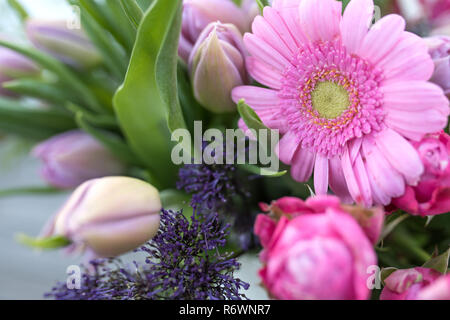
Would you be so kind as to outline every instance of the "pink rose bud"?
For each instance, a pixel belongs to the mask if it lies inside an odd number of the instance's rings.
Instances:
[[[211,111],[220,113],[234,111],[236,106],[231,97],[231,92],[234,87],[248,83],[249,79],[245,67],[245,51],[242,36],[237,28],[231,24],[223,24],[219,22],[215,22],[208,25],[200,36],[191,54],[189,61],[189,67],[194,90],[194,94],[197,100],[206,108]]]
[[[198,38],[206,26],[212,22],[221,21],[219,22],[233,24],[243,33],[250,30],[250,26],[254,16],[254,12],[250,6],[246,4],[245,8],[240,8],[230,0],[184,0],[183,5],[183,12],[182,29],[179,48],[179,55],[187,62],[195,44]]]
[[[92,258],[117,256],[133,250],[155,236],[159,228],[160,219],[161,203],[158,191],[151,185],[141,180],[125,177],[108,177],[88,181],[77,188],[66,203],[50,222],[44,236],[63,236],[73,241],[71,250],[84,251]]]
[[[434,37],[426,38],[427,43],[429,48],[429,52],[435,64],[435,70],[431,79],[429,80],[440,86],[444,91],[450,99],[450,37],[442,36],[436,36]]]
[[[281,199],[277,206],[295,210],[292,216],[281,214],[278,220],[265,215],[258,216],[255,226],[255,234],[259,236],[264,249],[260,257],[264,265],[259,273],[265,287],[273,298],[283,300],[318,300],[365,299],[369,297],[368,279],[370,274],[367,269],[377,263],[376,255],[372,245],[355,219],[349,214],[340,208],[334,197],[318,197],[309,199],[305,202],[293,201],[294,198]]]
[[[407,186],[405,193],[402,197],[393,199],[392,206],[414,215],[426,216],[446,213],[450,211],[450,167],[449,163],[450,157],[450,136],[442,131],[441,133],[427,136],[419,142],[412,142],[413,146],[417,149],[424,165],[425,171],[420,180],[417,186]]]
[[[43,161],[43,166],[41,173],[44,179],[50,184],[56,187],[63,188],[73,188],[90,179],[122,174],[124,171],[124,165],[107,149],[99,142],[87,134],[81,131],[75,130],[52,137],[35,147],[32,154]]]
[[[65,63],[75,67],[86,68],[90,68],[99,64],[102,59],[100,54],[82,29],[69,28],[66,21],[44,21],[31,19],[27,21],[26,26],[27,35],[31,42],[39,49],[49,54]]]
[[[450,300],[450,275],[443,276],[442,274],[432,269],[420,267],[415,268],[395,271],[385,279],[385,285],[380,296],[380,300]]]
[[[341,203],[338,197],[326,195],[328,196],[318,196],[310,198],[305,201],[301,199],[293,197],[285,197],[273,202],[269,207],[269,205],[261,204],[261,209],[266,212],[270,212],[273,218],[278,219],[284,215],[290,218],[309,213],[322,213],[327,209],[331,208],[342,213],[349,214],[358,222],[368,238],[374,245],[378,242],[384,223],[385,211],[380,207],[375,207],[370,209],[355,205],[354,206]]]
[[[16,79],[16,78],[37,76],[40,71],[38,67],[31,61],[25,57],[7,48],[0,47],[0,95],[11,96],[15,96],[15,94],[3,88],[3,83]]]

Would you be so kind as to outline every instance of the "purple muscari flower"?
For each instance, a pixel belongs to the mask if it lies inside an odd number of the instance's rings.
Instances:
[[[41,143],[34,148],[33,155],[42,160],[43,166],[41,173],[42,177],[53,186],[61,188],[73,188],[88,180],[108,176],[119,175],[123,173],[125,169],[123,164],[104,146],[99,142],[89,135],[79,130],[74,130],[53,137]]]
[[[40,71],[38,67],[30,60],[16,52],[7,48],[0,47],[0,95],[9,96],[14,96],[16,95],[12,92],[3,88],[3,83],[16,79],[16,78],[37,76]]]
[[[238,29],[232,24],[225,24],[218,22],[212,22],[203,31],[199,37],[193,49],[189,58],[189,68],[195,97],[204,107],[211,111],[219,113],[236,111],[236,106],[231,97],[231,92],[235,87],[244,85],[249,83],[249,78],[245,66],[245,58],[247,54],[244,45],[242,35]]]
[[[145,263],[141,264],[135,263],[132,269],[123,266],[118,259],[93,262],[94,272],[87,270],[83,276],[80,290],[68,289],[66,283],[58,283],[45,297],[66,300],[104,300],[108,299],[129,300],[222,300],[226,299],[237,300],[246,297],[239,291],[248,289],[248,284],[234,277],[234,272],[239,269],[240,264],[228,254],[221,254],[217,249],[224,246],[229,232],[229,225],[222,225],[218,220],[217,215],[205,218],[194,213],[190,220],[180,212],[162,210],[160,230],[156,236],[138,251],[146,255]]]
[[[435,70],[431,79],[429,80],[442,87],[447,96],[450,98],[450,37],[444,36],[434,36],[426,39],[427,43],[429,47],[429,52],[435,64]]]
[[[69,28],[65,20],[50,21],[31,19],[26,22],[26,29],[28,37],[33,44],[39,49],[49,54],[65,63],[75,67],[88,68],[94,67],[100,63],[102,59],[100,54],[82,29]]]

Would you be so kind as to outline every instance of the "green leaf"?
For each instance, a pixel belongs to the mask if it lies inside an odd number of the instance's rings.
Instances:
[[[21,21],[25,21],[28,17],[28,13],[27,12],[20,3],[16,0],[8,0],[8,3],[11,8],[15,11],[17,15],[21,20]]]
[[[114,100],[114,105],[121,127],[134,151],[158,179],[161,183],[172,184],[167,181],[176,176],[175,167],[170,158],[171,151],[170,132],[167,125],[172,129],[183,126],[182,118],[176,111],[179,105],[175,100],[177,96],[176,75],[176,50],[181,22],[181,0],[168,1],[164,0],[156,0],[145,14],[138,30],[138,34],[125,81],[116,93]],[[168,72],[167,76],[157,75],[157,72]]]
[[[141,8],[137,3],[135,0],[120,0],[120,2],[130,22],[136,30],[139,26],[144,14]]]
[[[0,190],[0,197],[7,197],[21,195],[26,195],[31,194],[29,195],[46,194],[51,194],[64,192],[63,190],[53,187],[45,186],[43,187],[25,187],[10,189]]]
[[[33,139],[45,139],[58,133],[72,129],[76,127],[74,120],[68,113],[60,110],[52,109],[39,109],[25,106],[16,101],[4,98],[0,98],[0,129],[5,132],[22,136]]]
[[[63,106],[68,98],[69,97],[65,96],[63,91],[53,84],[47,83],[41,81],[29,79],[18,79],[20,80],[15,80],[4,83],[3,87],[9,90],[17,93],[23,96],[33,97],[38,99],[43,100],[59,105]]]
[[[270,171],[270,170],[253,165],[246,164],[244,165],[239,165],[239,167],[248,172],[254,174],[259,175],[263,175],[266,177],[271,178],[275,178],[283,176],[287,173],[287,170],[282,171],[278,172]]]
[[[23,245],[38,249],[43,249],[48,250],[57,249],[69,246],[71,242],[69,239],[63,236],[56,236],[44,238],[33,238],[28,236],[24,234],[18,234],[16,237],[17,241]]]
[[[84,131],[92,136],[99,141],[113,153],[117,158],[130,165],[142,166],[142,164],[132,151],[129,149],[128,145],[124,142],[122,138],[106,130],[101,129],[97,128],[90,123],[85,115],[81,112],[77,112],[76,117],[77,122],[80,128]]]
[[[21,54],[29,58],[38,64],[57,75],[65,87],[70,89],[78,94],[91,109],[98,112],[103,112],[104,110],[97,100],[95,96],[85,84],[68,68],[61,62],[35,49],[23,47],[0,39],[0,46],[8,48]]]
[[[425,268],[430,268],[435,270],[443,274],[446,274],[448,268],[450,256],[450,247],[446,252],[438,256],[433,258],[426,262],[423,266]]]

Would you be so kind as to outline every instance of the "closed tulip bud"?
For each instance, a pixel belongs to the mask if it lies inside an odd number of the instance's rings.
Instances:
[[[75,67],[86,68],[90,68],[98,65],[101,61],[101,56],[89,39],[81,29],[72,29],[68,28],[66,21],[52,21],[28,20],[26,26],[27,34],[31,42],[39,49],[51,55],[57,59],[65,63]]]
[[[232,111],[236,108],[235,104],[232,100],[231,93],[232,89],[238,86],[248,83],[248,75],[245,68],[245,57],[246,55],[241,35],[238,29],[234,25],[217,22],[209,25],[200,36],[191,54],[189,61],[189,66],[194,90],[194,94],[197,100],[206,108],[211,111],[219,113]]]
[[[71,240],[72,249],[83,251],[91,258],[104,258],[117,256],[133,250],[155,236],[159,228],[160,218],[160,212],[162,207],[159,193],[152,185],[137,179],[126,177],[107,177],[88,181],[75,190],[64,206],[54,217],[47,228],[45,236],[61,236]]]
[[[254,12],[247,4],[240,8],[230,0],[184,0],[183,5],[183,12],[182,29],[179,48],[179,54],[187,63],[191,52],[198,38],[206,26],[212,22],[219,21],[223,23],[229,23],[235,25],[242,33],[249,31]]]
[[[100,143],[89,135],[79,130],[75,130],[52,137],[48,140],[41,143],[33,149],[33,155],[43,161],[43,167],[41,171],[42,177],[50,184],[56,187],[63,188],[73,188],[88,180],[106,176],[119,175],[124,172],[124,165],[107,149]]]
[[[38,75],[40,71],[38,67],[31,61],[25,57],[9,49],[0,46],[0,95],[11,96],[15,94],[3,88],[3,83],[22,77],[32,77]]]
[[[437,36],[424,39],[427,43],[429,48],[429,52],[435,64],[435,69],[431,79],[429,80],[440,86],[444,91],[449,98],[450,96],[450,37],[444,36]]]

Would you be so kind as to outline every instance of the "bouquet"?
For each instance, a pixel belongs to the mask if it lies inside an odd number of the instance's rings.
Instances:
[[[50,285],[45,298],[68,300],[229,300],[250,299],[249,286],[262,286],[272,300],[427,300],[450,299],[450,277],[447,273],[450,253],[450,140],[448,129],[450,86],[450,8],[447,1],[288,0],[66,0],[75,13],[73,19],[52,21],[30,16],[19,0],[8,0],[11,9],[22,21],[26,42],[6,34],[0,36],[0,130],[5,137],[18,136],[33,143],[31,155],[41,161],[41,175],[49,190],[72,190],[62,209],[51,216],[39,235],[20,235],[18,242],[41,250],[60,250],[80,257],[80,264],[69,269],[68,278]],[[259,260],[258,283],[249,283],[245,276],[246,265],[244,257]],[[125,262],[122,255],[133,252],[134,262]]]

